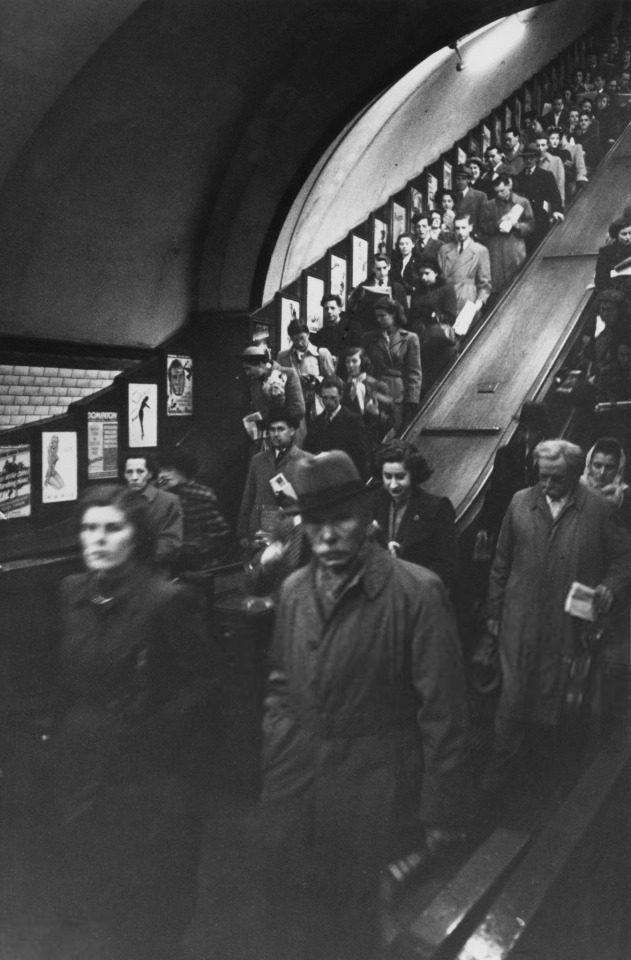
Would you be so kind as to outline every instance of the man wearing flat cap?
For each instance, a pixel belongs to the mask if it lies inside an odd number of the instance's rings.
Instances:
[[[270,956],[284,958],[342,957],[346,960],[367,960],[380,955],[377,903],[379,870],[393,858],[418,847],[422,836],[433,855],[459,840],[465,816],[465,802],[471,791],[465,773],[468,720],[462,656],[452,610],[442,580],[427,569],[396,559],[367,537],[371,514],[367,490],[348,455],[333,450],[298,465],[294,479],[303,528],[312,552],[310,562],[287,579],[280,591],[272,650],[272,670],[264,720],[262,833],[268,873]]]
[[[472,233],[473,239],[478,239],[480,211],[486,199],[485,193],[472,187],[473,172],[468,165],[458,165],[455,170],[456,204],[455,208],[457,217],[469,214],[473,228]]]

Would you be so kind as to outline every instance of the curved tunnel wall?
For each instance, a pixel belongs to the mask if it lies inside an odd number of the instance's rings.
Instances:
[[[294,198],[339,131],[373,99],[435,49],[489,21],[527,5],[517,0],[444,0],[439,6],[427,0],[178,0],[145,0],[108,38],[68,84],[25,145],[0,189],[0,334],[155,347],[181,326],[192,309],[243,310],[255,304],[264,287],[256,285]],[[602,1],[593,4],[594,16],[604,13]],[[279,276],[288,273],[284,255]]]

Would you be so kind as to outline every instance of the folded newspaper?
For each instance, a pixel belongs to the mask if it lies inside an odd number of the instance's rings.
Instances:
[[[596,614],[594,606],[595,589],[586,586],[574,580],[571,586],[565,602],[565,612],[580,619],[592,622],[596,621]]]
[[[453,326],[453,330],[456,335],[461,337],[466,335],[478,311],[478,309],[473,301],[467,300],[458,315]]]

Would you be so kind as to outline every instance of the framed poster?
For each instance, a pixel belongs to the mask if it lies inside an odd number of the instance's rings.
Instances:
[[[392,244],[394,248],[400,234],[406,232],[407,226],[407,219],[405,207],[399,203],[392,201]]]
[[[18,444],[13,446],[0,446],[0,519],[10,519],[31,516],[31,463],[30,444]]]
[[[481,158],[482,151],[481,148],[481,139],[472,134],[470,134],[468,138],[468,156],[476,156]]]
[[[457,146],[457,164],[462,165],[466,164],[467,158],[467,154],[465,150],[462,146]]]
[[[114,411],[87,411],[87,444],[88,454],[87,475],[89,480],[117,479],[118,473],[118,413]]]
[[[452,164],[447,161],[443,161],[443,173],[442,175],[443,189],[452,189],[453,181],[453,171]]]
[[[273,357],[275,352],[274,320],[267,320],[260,317],[252,318],[251,324],[250,339],[252,344],[259,345],[261,344],[267,347]]]
[[[190,356],[182,355],[167,355],[167,416],[189,416],[193,414],[193,361]]]
[[[321,301],[324,295],[325,289],[324,281],[319,278],[307,274],[306,281],[306,320],[311,332],[315,332],[322,327],[322,310]]]
[[[422,213],[424,210],[423,195],[421,191],[415,187],[410,187],[410,199],[409,203],[411,215],[410,220],[417,213]]]
[[[339,296],[344,304],[348,292],[347,285],[347,262],[345,258],[332,254],[330,261],[330,294]]]
[[[352,235],[352,283],[354,287],[363,282],[368,276],[368,242],[364,238]]]
[[[532,105],[532,94],[530,86],[524,86],[523,95],[523,106],[525,112],[531,112],[533,108]]]
[[[427,173],[427,201],[428,211],[434,208],[434,199],[438,190],[438,179],[432,174]]]
[[[491,145],[491,132],[490,127],[483,123],[482,128],[482,156],[484,159],[484,154]]]
[[[42,502],[45,504],[72,501],[77,500],[77,432],[42,432]]]
[[[514,104],[514,124],[518,130],[522,130],[522,101],[520,97],[515,97]]]
[[[512,113],[510,106],[506,105],[504,111],[504,131],[508,130],[513,124],[513,120]]]
[[[128,383],[128,434],[130,447],[157,447],[157,383]]]
[[[388,255],[389,249],[389,231],[387,223],[376,216],[374,219],[374,233],[373,248],[374,254],[384,254]]]
[[[494,145],[501,150],[503,143],[503,135],[502,120],[499,115],[495,115],[493,121]]]
[[[288,349],[293,345],[287,331],[291,321],[300,319],[300,305],[299,301],[285,296],[281,296],[280,301],[280,350]]]

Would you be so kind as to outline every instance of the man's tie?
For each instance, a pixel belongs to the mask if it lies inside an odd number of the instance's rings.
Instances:
[[[462,254],[464,247],[464,241],[460,241],[459,244],[459,254]]]

